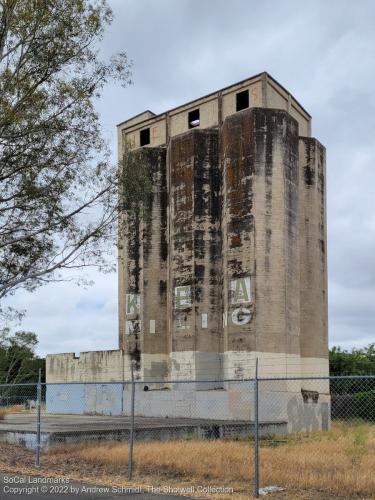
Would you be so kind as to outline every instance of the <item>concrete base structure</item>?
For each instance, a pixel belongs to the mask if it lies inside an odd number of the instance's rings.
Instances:
[[[172,418],[254,422],[254,380],[241,381],[242,378],[253,379],[255,372],[255,360],[258,359],[258,369],[259,377],[276,377],[273,380],[259,380],[259,414],[260,422],[277,423],[278,428],[267,427],[269,432],[274,431],[278,433],[289,432],[328,430],[330,426],[330,407],[329,384],[328,379],[310,380],[294,378],[314,375],[324,377],[328,370],[328,361],[315,358],[301,361],[300,357],[254,352],[245,358],[243,353],[228,353],[220,359],[220,364],[229,366],[227,381],[220,379],[205,382],[203,378],[187,382],[178,369],[178,364],[189,363],[193,364],[198,353],[194,353],[171,361],[177,370],[175,379],[171,382],[146,378],[143,382],[136,382],[135,415],[139,417]],[[81,415],[87,414],[118,415],[129,416],[130,408],[131,387],[129,377],[121,378],[122,373],[126,375],[129,371],[129,361],[123,351],[85,352],[78,358],[71,354],[53,356],[53,367],[56,378],[49,377],[46,395],[46,408],[48,414],[67,413]],[[116,370],[112,372],[108,383],[100,383],[110,372],[111,360],[116,363]],[[101,363],[95,363],[95,372],[86,368],[91,366],[97,355]],[[49,356],[47,367],[48,373],[52,373]],[[294,379],[279,379],[286,376]],[[61,371],[57,375],[57,366]],[[279,422],[286,424],[280,427]]]
[[[61,415],[49,416],[43,416],[43,429],[41,433],[41,448],[46,449],[56,446],[89,442],[129,442],[130,420],[125,417]],[[170,419],[152,418],[138,418],[134,431],[134,438],[136,442],[142,441],[182,439],[210,439],[248,437],[254,434],[253,423],[248,421],[235,421],[207,420],[179,418]],[[0,423],[0,442],[21,445],[34,450],[37,444],[37,434],[35,428],[35,415],[23,415],[21,422],[17,415],[10,415],[5,423]],[[286,422],[262,422],[259,427],[259,435],[284,435],[286,431]]]
[[[259,378],[312,377],[326,377],[329,372],[329,362],[327,358],[311,357],[307,358],[292,354],[252,351],[228,351],[221,354],[193,351],[173,352],[169,356],[145,355],[140,354],[140,364],[145,367],[145,375],[141,380],[151,382],[223,380],[233,380],[251,379],[255,377],[255,365],[258,358],[258,374]],[[47,355],[46,361],[47,383],[96,382],[122,382],[131,380],[130,364],[132,359],[122,350],[112,350],[110,351],[100,351],[84,352],[77,356],[73,353]],[[163,369],[159,375],[154,365],[163,363]],[[192,378],[191,373],[196,373],[196,377]],[[164,372],[170,375],[168,379]],[[152,372],[150,376],[147,372]]]
[[[158,384],[136,384],[135,405],[135,417],[144,417],[193,420],[243,421],[249,423],[254,421],[254,382],[227,382],[217,383],[216,388],[206,389],[206,383],[197,383],[190,384],[178,383],[166,385],[162,387]],[[284,422],[283,432],[315,431],[320,429],[329,430],[330,424],[330,396],[305,388],[304,381],[292,380],[259,381],[259,418],[261,423],[277,423]],[[131,384],[52,384],[47,386],[46,408],[48,414],[62,414],[67,413],[79,415],[103,414],[112,416],[121,415],[130,416]],[[278,434],[283,430],[278,428]]]

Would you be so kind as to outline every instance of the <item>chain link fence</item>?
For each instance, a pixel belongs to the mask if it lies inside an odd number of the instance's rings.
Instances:
[[[35,466],[46,471],[58,471],[82,480],[112,478],[116,483],[132,484],[148,482],[155,485],[155,492],[214,495],[219,494],[236,495],[240,498],[257,497],[268,492],[284,490],[299,499],[299,492],[322,491],[326,494],[370,497],[375,490],[375,376],[346,377],[260,378],[244,380],[166,381],[128,381],[120,383],[111,382],[1,385],[0,390],[0,461],[3,466]]]

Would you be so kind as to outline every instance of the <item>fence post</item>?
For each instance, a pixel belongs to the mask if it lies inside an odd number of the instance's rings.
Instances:
[[[254,389],[254,494],[255,498],[259,498],[259,397],[258,374],[258,358],[256,358],[255,374]]]
[[[41,440],[41,402],[42,396],[41,373],[41,369],[39,369],[38,381],[37,390],[37,429],[36,456],[36,467],[40,467],[40,462]]]
[[[132,479],[133,465],[133,455],[134,433],[134,415],[135,393],[134,370],[134,365],[132,360],[131,365],[131,397],[130,420],[130,432],[129,441],[128,464],[128,479],[130,480]]]

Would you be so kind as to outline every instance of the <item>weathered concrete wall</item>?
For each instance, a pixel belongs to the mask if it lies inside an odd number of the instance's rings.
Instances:
[[[285,111],[255,108],[237,113],[225,120],[222,134],[223,168],[223,260],[224,278],[223,283],[224,305],[224,351],[227,355],[224,364],[225,375],[231,377],[250,377],[254,367],[244,358],[242,362],[233,363],[234,353],[244,351],[251,352],[299,354],[299,290],[298,211],[299,207],[298,186],[298,125]],[[245,293],[237,297],[234,292],[240,285]]]
[[[204,390],[201,385],[196,388],[194,384],[179,384],[171,390],[167,386],[157,390],[152,385],[145,391],[142,383],[135,386],[135,415],[142,417],[197,419],[223,421],[245,421],[249,423],[254,421],[254,384],[247,382],[228,382],[225,387],[212,390]],[[329,430],[330,424],[330,397],[323,394],[308,395],[301,390],[301,382],[294,380],[292,385],[285,381],[264,381],[259,383],[259,419],[263,425],[267,423],[269,433],[290,432]],[[131,401],[131,384],[49,384],[46,393],[46,406],[47,414],[81,414],[130,415]]]
[[[290,389],[284,392],[278,391],[262,391],[259,395],[260,404],[259,409],[259,417],[260,421],[286,421],[288,432],[307,432],[323,430],[326,431],[330,430],[330,397],[325,394],[318,394],[315,402],[311,398],[305,401],[300,391],[293,393]]]
[[[152,185],[152,192],[148,194],[144,209],[143,226],[141,245],[142,249],[143,283],[143,293],[141,297],[142,309],[142,322],[143,326],[141,336],[142,342],[141,351],[144,356],[142,374],[144,379],[152,378],[161,380],[168,377],[168,364],[167,359],[169,351],[168,340],[167,295],[167,272],[168,252],[167,215],[169,203],[167,189],[166,148],[154,148],[143,151],[147,159],[146,166],[150,174]]]
[[[279,85],[277,85],[273,79],[266,76],[265,81],[266,92],[264,92],[266,101],[263,105],[270,108],[285,110],[298,122],[299,130],[299,135],[307,137],[311,135],[311,121],[309,116],[306,112],[292,96],[284,88]]]
[[[301,317],[300,315],[302,369],[307,374],[312,374],[320,375],[327,372],[328,364],[328,334],[327,277],[326,222],[326,192],[325,169],[325,148],[316,139],[301,137],[299,141],[299,161],[300,175],[299,190],[302,201],[299,215],[300,229],[300,258],[301,262],[300,271],[301,278],[300,289]]]
[[[249,90],[249,107],[263,107],[263,92],[262,77],[251,82],[239,85],[234,86],[229,89],[222,91],[222,115],[223,119],[235,113],[236,113],[236,93],[241,92],[245,90]]]
[[[101,382],[120,381],[124,380],[124,362],[125,358],[122,350],[112,350],[110,351],[97,351],[80,353],[80,357],[75,357],[74,353],[47,355],[46,360],[46,375],[48,383],[61,382]]]
[[[139,131],[145,128],[150,128],[150,148],[169,142],[169,138],[179,135],[189,130],[188,113],[195,109],[200,109],[200,121],[199,128],[205,129],[220,126],[223,120],[236,112],[236,94],[245,90],[249,90],[249,107],[275,108],[287,111],[298,121],[301,136],[311,136],[311,117],[288,91],[269,75],[265,72],[225,88],[161,114],[157,116],[153,115],[147,117],[146,111],[144,121],[139,121],[139,116],[135,117],[135,122],[128,120],[118,125],[123,141],[128,143],[131,148],[140,148]]]
[[[237,362],[233,364],[227,353],[232,352],[251,351],[255,349],[254,309],[255,243],[253,203],[254,155],[253,110],[245,110],[228,117],[224,122],[222,132],[223,204],[222,226],[223,234],[223,289],[224,367],[225,377],[232,378],[246,377],[250,368],[248,360],[237,357]]]
[[[171,354],[171,379],[220,378],[221,322],[221,287],[220,283],[221,271],[221,232],[220,228],[221,214],[221,183],[218,152],[218,129],[194,130],[172,139],[170,150],[170,180],[171,218],[170,230],[171,240],[171,267],[169,288],[171,296],[171,335],[172,339]]]
[[[183,106],[170,112],[170,133],[171,137],[179,135],[189,130],[188,121],[188,112],[198,108],[200,109],[200,128],[210,128],[218,125],[218,101],[216,98],[212,99],[201,99],[194,102],[187,106]]]
[[[162,379],[167,376],[168,370],[167,360],[168,350],[167,323],[167,267],[168,247],[167,222],[168,202],[166,168],[166,148],[144,148],[130,153],[131,159],[135,165],[140,162],[144,165],[152,187],[146,197],[142,211],[127,213],[123,231],[123,250],[121,262],[123,283],[120,290],[119,305],[120,309],[119,336],[119,345],[135,364],[137,378],[157,378]],[[126,366],[126,375],[130,378],[129,362]]]
[[[167,121],[166,116],[156,118],[150,117],[145,126],[144,124],[133,127],[133,130],[128,132],[124,130],[121,132],[122,138],[122,142],[126,143],[131,149],[135,149],[140,147],[140,130],[146,128],[150,128],[150,146],[155,147],[166,144],[167,130]],[[126,127],[132,126],[127,123],[126,122]]]

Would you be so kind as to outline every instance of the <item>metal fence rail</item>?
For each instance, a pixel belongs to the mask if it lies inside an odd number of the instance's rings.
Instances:
[[[108,475],[114,470],[127,481],[138,482],[143,476],[179,480],[183,483],[207,480],[209,489],[221,480],[221,487],[237,487],[243,496],[257,497],[268,489],[315,490],[365,496],[375,491],[375,480],[372,472],[375,468],[375,376],[261,378],[256,369],[255,378],[243,380],[149,381],[132,380],[120,382],[64,383],[44,384],[40,378],[36,384],[0,385],[0,445],[3,449],[0,460],[4,462],[18,443],[35,454],[35,467],[49,471],[65,452],[89,468],[93,463]]]

